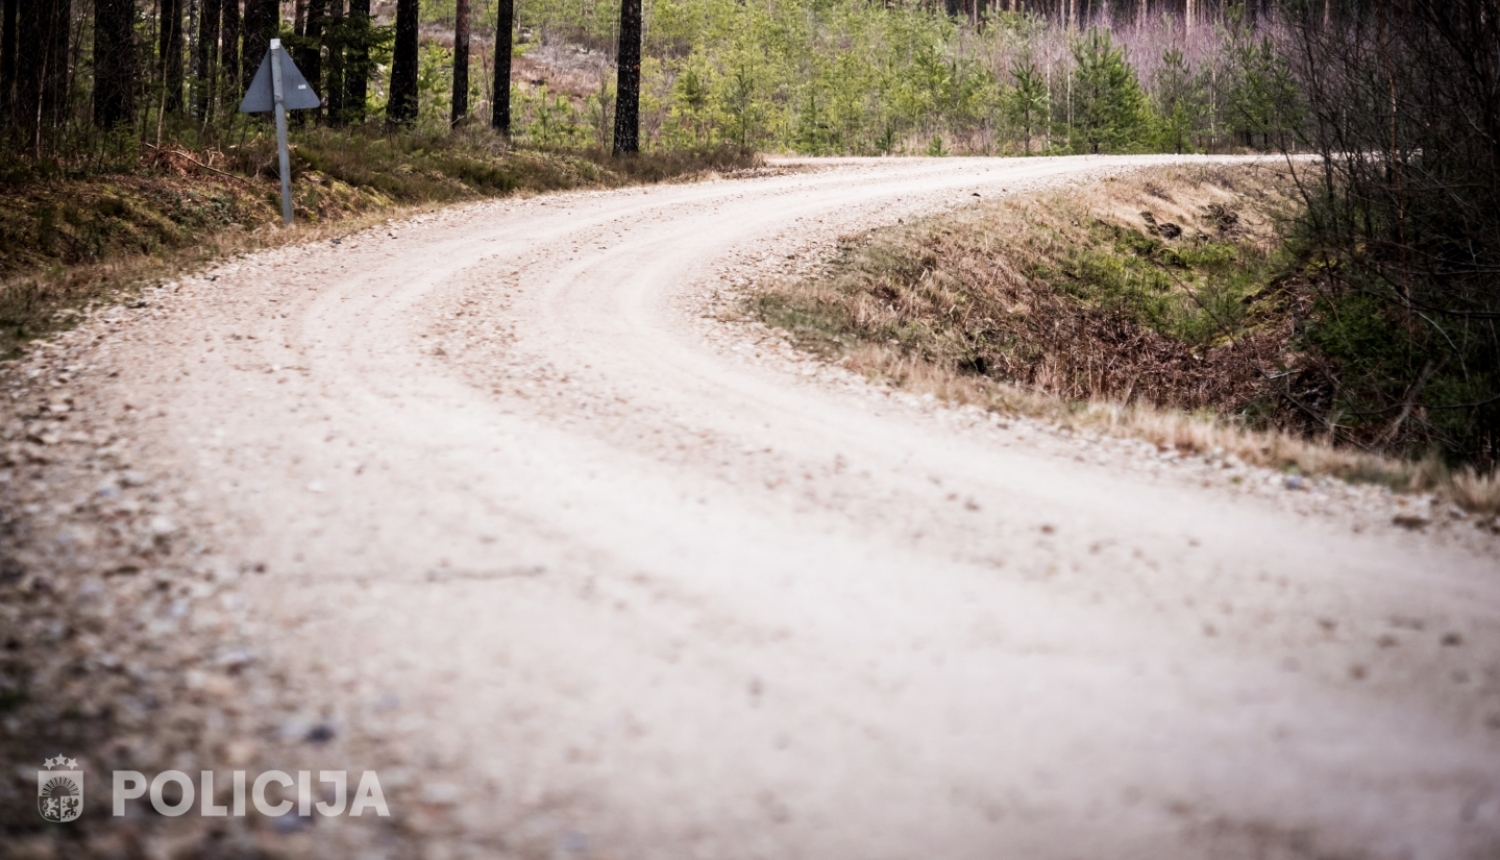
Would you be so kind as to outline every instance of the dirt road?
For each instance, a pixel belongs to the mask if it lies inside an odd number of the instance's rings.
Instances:
[[[885,394],[788,356],[770,340],[704,316],[705,303],[756,268],[788,266],[786,248],[987,196],[1094,178],[1146,159],[862,161],[759,178],[492,203],[311,247],[266,253],[185,282],[154,311],[102,341],[103,410],[128,415],[139,471],[173,476],[190,524],[222,553],[266,570],[243,579],[247,633],[315,720],[337,727],[336,756],[352,768],[381,768],[405,830],[431,856],[878,858],[1494,858],[1500,850],[1500,572],[1474,544],[1388,528],[1354,529],[1340,512],[1302,513],[1272,495],[1130,466],[1128,453]]]

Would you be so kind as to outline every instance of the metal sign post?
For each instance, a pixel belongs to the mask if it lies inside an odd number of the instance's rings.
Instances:
[[[289,226],[293,221],[293,211],[286,111],[294,109],[312,109],[320,107],[321,101],[283,48],[280,39],[271,39],[270,47],[242,101],[239,112],[248,113],[273,111],[277,137],[282,197],[283,223]]]
[[[282,200],[283,225],[290,225],[293,220],[293,204],[291,194],[289,154],[287,124],[281,63],[274,60],[271,64],[273,89],[274,117],[277,137]],[[272,39],[269,54],[274,57],[283,53],[279,39]]]

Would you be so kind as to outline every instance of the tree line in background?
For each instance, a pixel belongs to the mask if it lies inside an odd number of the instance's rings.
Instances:
[[[495,129],[544,145],[609,146],[612,126],[626,149],[732,146],[820,153],[1192,150],[1287,144],[1297,125],[1296,93],[1281,46],[1280,1],[1104,0],[794,0],[648,0],[562,0],[517,6],[508,0],[224,0],[0,0],[0,108],[8,151],[65,157],[128,130],[149,143],[166,136],[221,139],[240,122],[234,110],[273,38],[280,37],[325,104],[315,115],[297,120],[334,126],[458,123],[479,107]],[[587,90],[510,83],[514,53],[578,44],[594,50],[597,85]],[[487,74],[470,74],[475,40],[489,49],[477,58]]]
[[[728,0],[651,0],[645,14],[639,100],[641,144],[648,148],[738,147],[813,154],[1090,152],[1219,150],[1295,143],[1295,91],[1280,44],[1279,4],[1227,2],[1003,2],[955,7],[939,0],[873,3],[868,0],[793,0],[789,3]],[[615,0],[558,0],[521,9],[518,51],[568,64],[581,58],[557,55],[580,48],[594,61],[595,86],[522,79],[513,95],[520,137],[550,146],[608,146],[609,118],[618,98],[608,57],[619,35]],[[436,26],[452,26],[453,0],[436,0],[426,5]]]
[[[238,103],[275,38],[279,38],[324,102],[312,118],[296,118],[337,127],[360,125],[373,118],[372,96],[379,96],[379,111],[391,126],[411,125],[418,118],[419,10],[418,0],[398,0],[394,24],[383,24],[372,13],[371,0],[97,0],[0,0],[0,113],[6,150],[26,156],[67,155],[82,145],[125,130],[159,142],[163,130],[223,131],[234,125]],[[453,122],[467,114],[467,50],[456,56]],[[496,71],[508,82],[509,41],[496,44]],[[493,104],[493,124],[502,132],[510,130],[504,97]],[[511,7],[511,0],[495,0],[494,9],[503,18]]]

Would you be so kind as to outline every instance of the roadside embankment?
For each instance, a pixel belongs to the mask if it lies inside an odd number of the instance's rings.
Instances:
[[[1405,458],[1374,448],[1332,443],[1330,433],[1307,421],[1306,406],[1288,386],[1308,361],[1304,322],[1315,297],[1299,286],[1296,261],[1285,240],[1300,203],[1284,166],[1169,166],[1039,195],[1011,196],[848,239],[832,266],[815,275],[769,281],[751,302],[761,320],[790,331],[802,345],[861,372],[954,401],[1122,435],[1142,436],[1164,447],[1229,457],[1293,472],[1379,482],[1397,489],[1438,491],[1471,511],[1500,512],[1500,479],[1430,457]]]
[[[291,230],[280,226],[279,184],[273,140],[263,135],[217,146],[146,145],[111,158],[85,159],[85,164],[20,162],[0,174],[5,202],[0,208],[0,358],[11,356],[27,341],[76,323],[84,307],[231,254],[343,235],[376,222],[427,207],[499,196],[682,180],[758,165],[758,155],[729,150],[647,154],[621,160],[597,151],[554,151],[518,148],[484,129],[466,129],[450,134],[354,132],[313,129],[296,135],[293,148],[294,196],[297,222]]]

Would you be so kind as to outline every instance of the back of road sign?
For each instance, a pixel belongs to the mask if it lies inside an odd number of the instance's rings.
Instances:
[[[284,49],[276,48],[266,53],[238,110],[243,113],[267,112],[272,110],[274,102],[273,85],[270,64],[273,58],[279,57],[283,81],[285,106],[289,110],[320,108],[321,101]]]
[[[286,53],[279,39],[272,39],[267,52],[240,107],[242,113],[273,111],[276,131],[283,217],[283,224],[290,225],[293,221],[294,213],[286,113],[290,109],[308,109],[320,107],[320,100]]]

